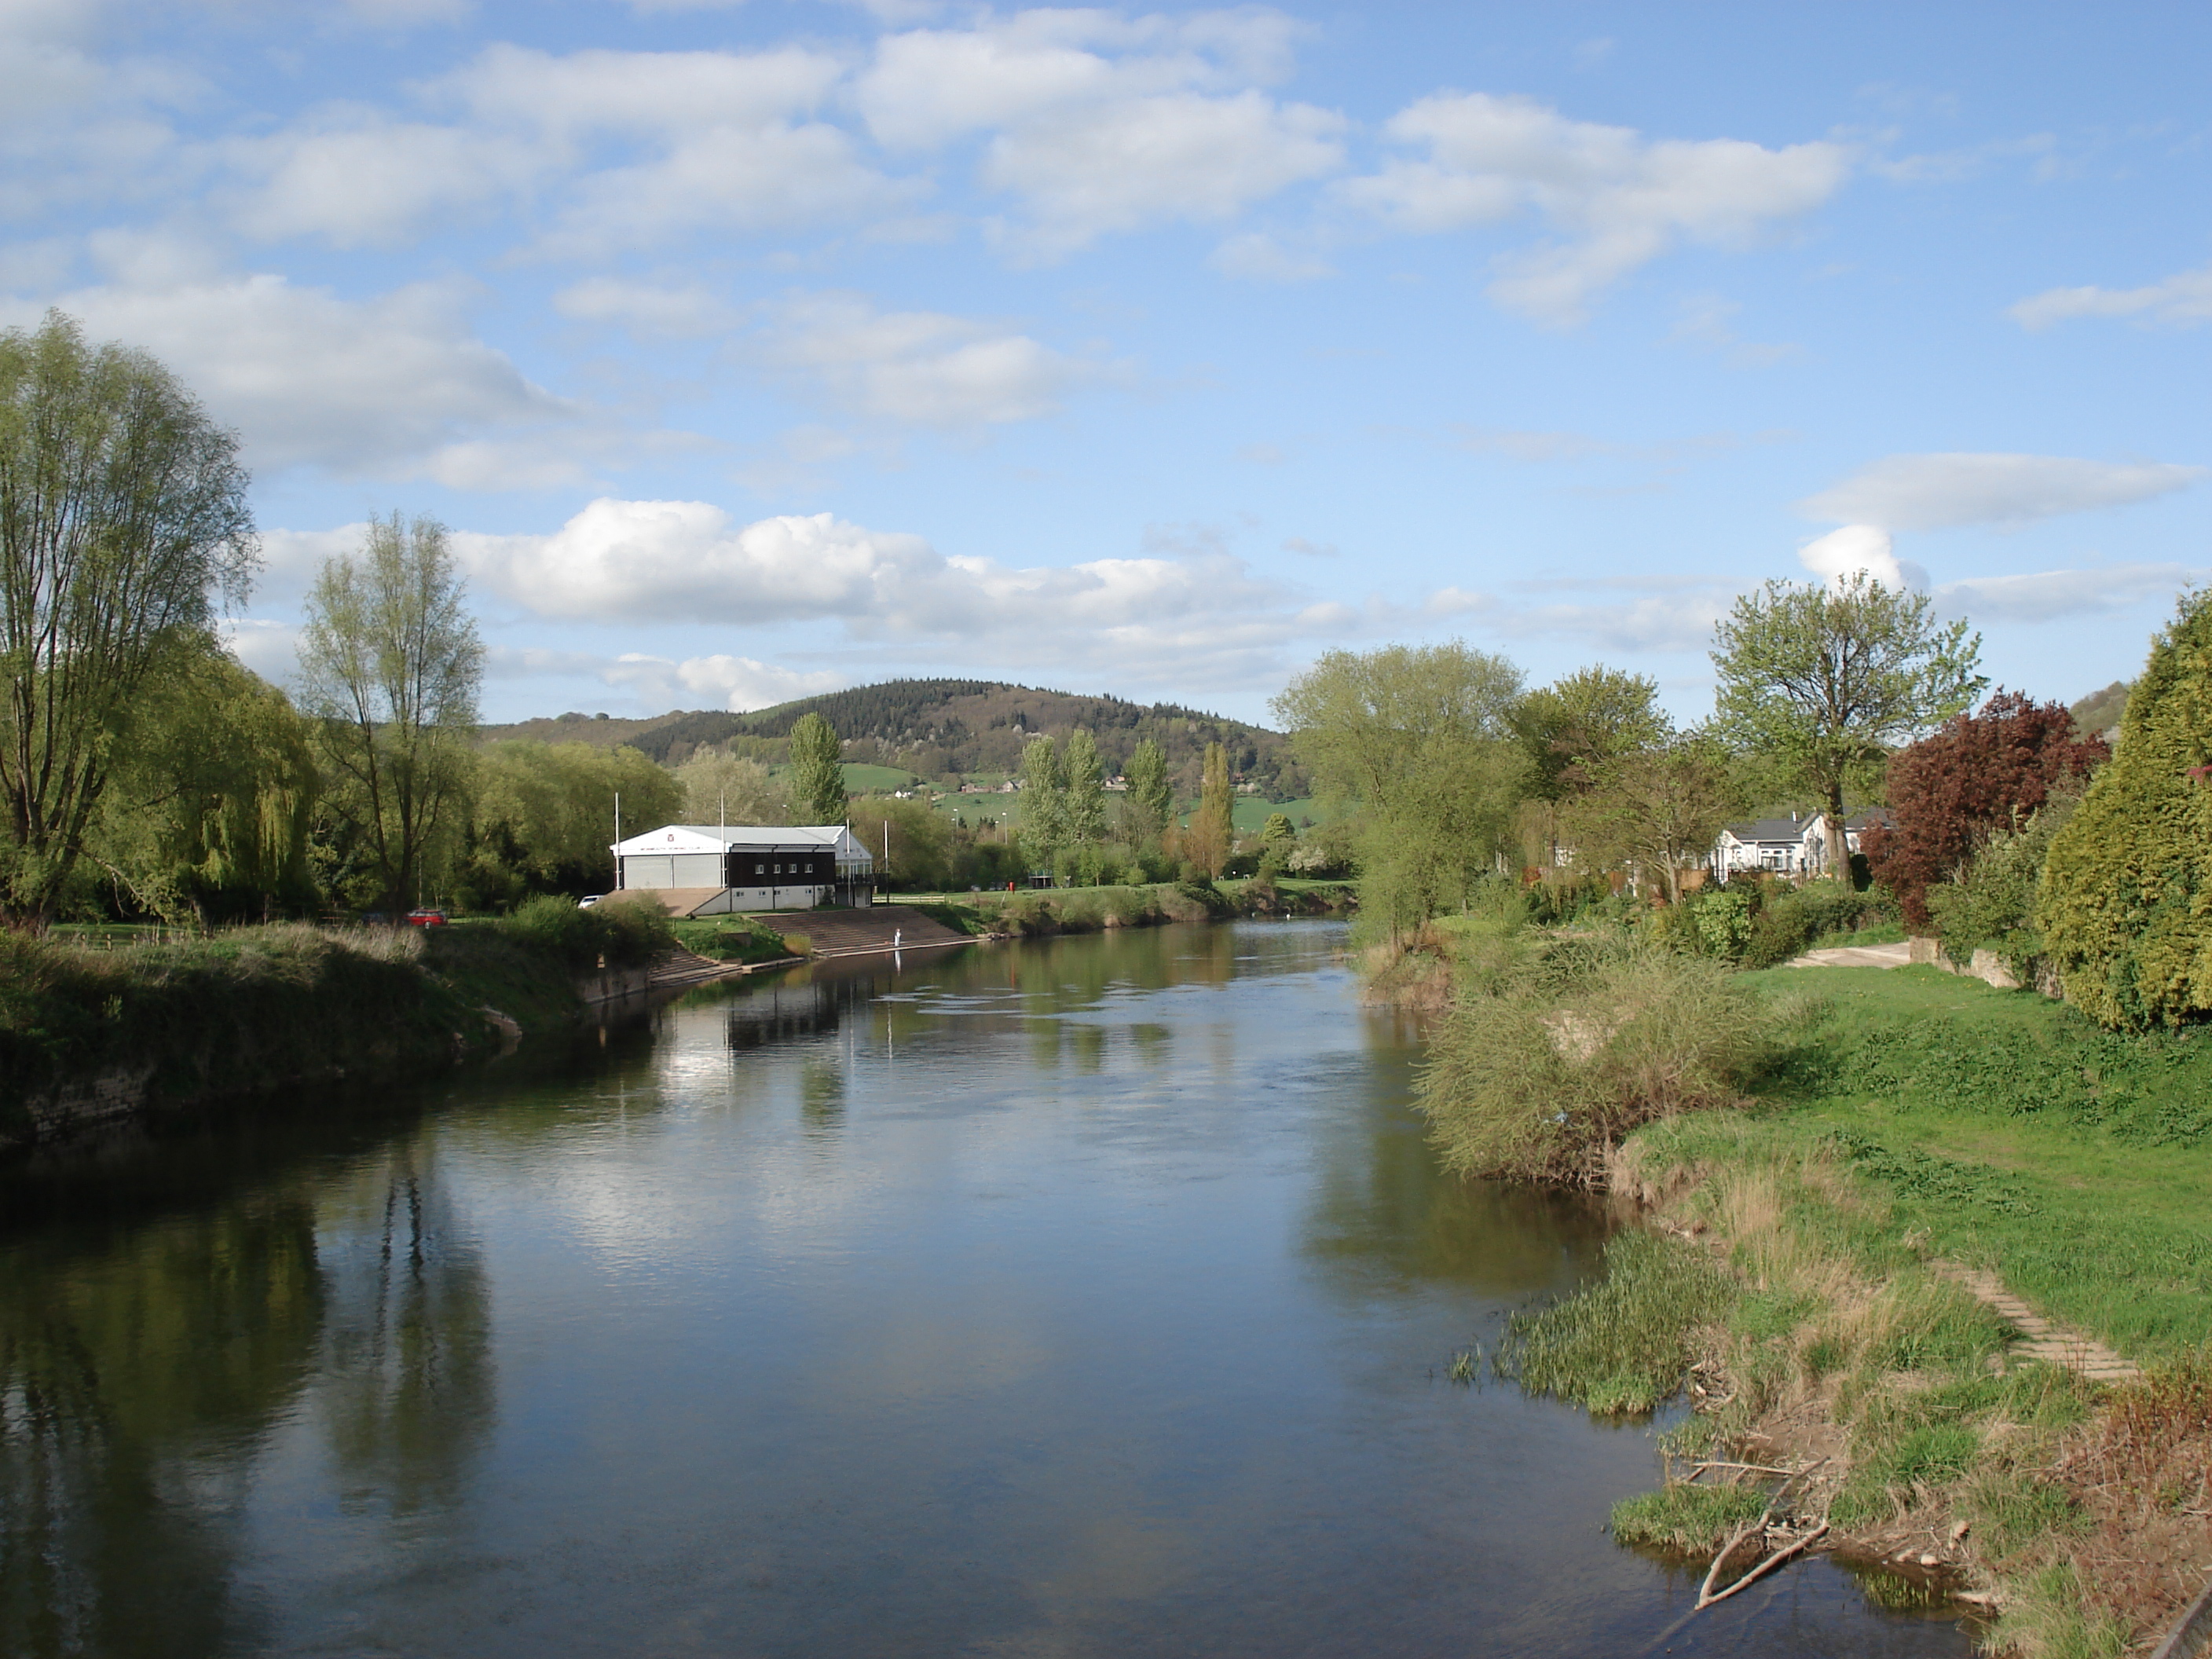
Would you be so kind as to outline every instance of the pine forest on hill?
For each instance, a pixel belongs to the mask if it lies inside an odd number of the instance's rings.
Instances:
[[[1164,750],[1179,793],[1195,795],[1204,750],[1210,742],[1224,744],[1233,775],[1263,797],[1284,800],[1308,794],[1308,781],[1281,733],[1175,704],[1141,705],[1109,696],[1082,696],[988,681],[910,678],[803,698],[754,712],[682,711],[637,720],[572,714],[483,729],[483,740],[522,738],[635,747],[663,765],[677,766],[701,750],[723,749],[771,764],[781,763],[791,725],[806,713],[820,713],[844,740],[848,764],[879,764],[950,784],[964,777],[1006,775],[1018,771],[1023,747],[1039,734],[1064,739],[1078,728],[1091,732],[1109,775],[1120,773],[1137,744],[1150,737]]]

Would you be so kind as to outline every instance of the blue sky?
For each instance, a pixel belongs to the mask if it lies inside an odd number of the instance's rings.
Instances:
[[[490,651],[486,716],[738,706],[907,673],[996,677],[1263,715],[1267,697],[1321,649],[1457,636],[1514,658],[1536,683],[1597,659],[1654,674],[1685,719],[1710,707],[1710,624],[1747,587],[1861,568],[1921,586],[1984,631],[1985,666],[2002,684],[2069,700],[2135,671],[2178,590],[2210,569],[2212,13],[2201,7],[1605,5],[1024,11],[941,5],[357,0],[351,5],[1,0],[0,323],[30,324],[52,304],[168,361],[246,441],[268,568],[235,635],[246,660],[281,678],[306,580],[376,512],[429,513],[452,527]]]

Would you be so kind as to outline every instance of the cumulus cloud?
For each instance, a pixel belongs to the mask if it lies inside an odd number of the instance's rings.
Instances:
[[[794,298],[776,309],[761,348],[768,362],[810,380],[839,404],[869,417],[912,424],[949,428],[1022,422],[1055,414],[1069,391],[1122,374],[1117,367],[1060,354],[1029,337],[973,319],[929,312],[884,313],[857,294],[828,293]]]
[[[82,321],[93,339],[122,339],[152,351],[190,384],[219,419],[243,431],[250,463],[258,470],[313,464],[345,473],[442,477],[461,487],[500,487],[504,481],[487,465],[486,432],[574,425],[585,411],[531,381],[506,356],[472,336],[465,319],[465,291],[447,284],[420,283],[360,302],[266,274],[145,286],[125,282],[64,294],[53,302]],[[537,445],[514,449],[509,469],[544,482],[549,464]],[[0,303],[0,319],[27,324],[43,307]],[[571,480],[583,471],[574,457],[562,457],[550,471]]]
[[[668,286],[603,276],[579,282],[556,293],[551,301],[556,312],[574,320],[619,325],[636,334],[677,338],[691,338],[729,332],[739,324],[739,313],[725,301],[704,286],[695,283]]]
[[[1504,256],[1489,292],[1499,304],[1549,325],[1580,320],[1596,294],[1682,241],[1738,245],[1828,200],[1850,174],[1850,154],[1839,144],[1818,141],[1772,149],[1741,140],[1648,140],[1633,130],[1572,120],[1530,98],[1444,92],[1418,100],[1388,122],[1385,134],[1401,144],[1425,148],[1425,156],[1394,158],[1377,173],[1338,185],[1340,199],[1391,228],[1417,234],[1453,231],[1534,214],[1565,240]]]
[[[245,666],[277,685],[289,683],[297,672],[298,623],[267,617],[237,617],[226,620],[221,631],[225,644]]]
[[[2123,317],[2145,323],[2191,327],[2212,319],[2212,264],[2142,287],[2118,290],[2091,286],[2053,289],[2016,302],[2008,312],[2024,328],[2039,331],[2063,320],[2082,317]]]
[[[1238,557],[1200,550],[1178,556],[1098,559],[1066,566],[1011,566],[982,557],[945,556],[915,535],[876,531],[824,514],[779,516],[742,525],[710,503],[599,499],[550,535],[454,534],[453,547],[475,582],[540,617],[607,622],[746,625],[833,622],[855,640],[897,640],[963,658],[986,644],[1000,660],[1062,668],[1094,664],[1140,674],[1179,668],[1211,684],[1231,674],[1274,672],[1281,647],[1294,637],[1340,635],[1360,621],[1346,606],[1310,602],[1284,584],[1255,576]]]
[[[1336,270],[1322,258],[1287,249],[1276,238],[1265,233],[1249,233],[1225,239],[1207,259],[1210,267],[1231,278],[1270,282],[1304,282],[1334,276]]]
[[[1182,19],[1127,18],[1105,10],[1037,9],[960,29],[923,29],[886,37],[854,90],[864,118],[878,141],[893,149],[928,149],[989,131],[979,175],[986,187],[1018,198],[1021,217],[999,229],[1001,244],[1026,257],[1055,258],[1110,234],[1169,222],[1219,222],[1291,185],[1340,167],[1344,118],[1311,106],[1280,103],[1253,85],[1282,74],[1297,26],[1273,12],[1204,13]]]
[[[2049,517],[2144,501],[2187,487],[2206,476],[2204,467],[2161,463],[2110,463],[2081,459],[2009,453],[1925,453],[1888,456],[1797,506],[1808,518],[1899,530],[1932,529],[1975,524],[2021,525]]]
[[[1889,532],[1875,525],[1848,525],[1801,545],[1799,561],[1807,569],[1838,586],[1863,573],[1893,591],[1905,589],[1924,590],[1929,580],[1919,566],[1901,562],[1895,556]]]

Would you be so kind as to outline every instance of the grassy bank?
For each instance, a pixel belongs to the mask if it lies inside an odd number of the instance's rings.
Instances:
[[[1504,1363],[1528,1385],[1604,1411],[1644,1408],[1685,1389],[1698,1409],[1669,1438],[1679,1473],[1702,1462],[1814,1468],[1784,1506],[1832,1527],[1825,1540],[1990,1598],[1990,1646],[2031,1656],[2119,1655],[2164,1628],[2212,1568],[2212,1191],[2203,1172],[2212,1122],[2212,1036],[2114,1037],[2059,1004],[1925,969],[1789,969],[1740,977],[1786,1031],[1737,1108],[1676,1115],[1637,1129],[1614,1157],[1614,1188],[1643,1199],[1657,1226],[1617,1241],[1608,1276],[1575,1298],[1516,1322]],[[1620,1506],[1613,1527],[1624,1540],[1709,1553],[1767,1502],[1770,1479],[1711,1468]],[[2017,1354],[2018,1334],[1960,1284],[1958,1268],[1991,1270],[2039,1311],[2148,1366],[2146,1381],[2106,1387]]]
[[[1271,883],[1255,878],[1240,881],[1043,890],[934,896],[896,896],[896,899],[956,929],[970,933],[1028,937],[1266,915],[1330,915],[1347,914],[1354,906],[1353,890],[1349,883],[1285,879]]]
[[[282,924],[237,929],[201,938],[99,950],[66,940],[0,934],[0,1143],[21,1143],[64,1131],[73,1121],[172,1107],[335,1078],[398,1080],[426,1074],[500,1047],[504,1035],[492,1012],[531,1030],[568,1023],[581,1011],[575,982],[599,966],[638,966],[669,944],[665,921],[623,906],[602,917],[564,902],[537,902],[498,922],[431,931]]]

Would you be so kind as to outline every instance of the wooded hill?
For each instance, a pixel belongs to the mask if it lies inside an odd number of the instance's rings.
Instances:
[[[1206,744],[1224,744],[1232,773],[1273,799],[1295,799],[1307,793],[1307,779],[1291,757],[1286,738],[1279,733],[1176,704],[1141,705],[1109,696],[1083,696],[995,682],[957,679],[896,680],[810,697],[745,714],[693,710],[633,721],[574,714],[483,729],[485,741],[510,738],[636,747],[664,765],[677,765],[701,749],[726,749],[773,763],[781,763],[790,727],[803,714],[818,712],[845,740],[848,763],[885,764],[939,781],[1016,771],[1024,744],[1038,734],[1063,739],[1079,727],[1093,733],[1109,775],[1121,770],[1137,744],[1149,737],[1161,744],[1182,793],[1194,793]]]

